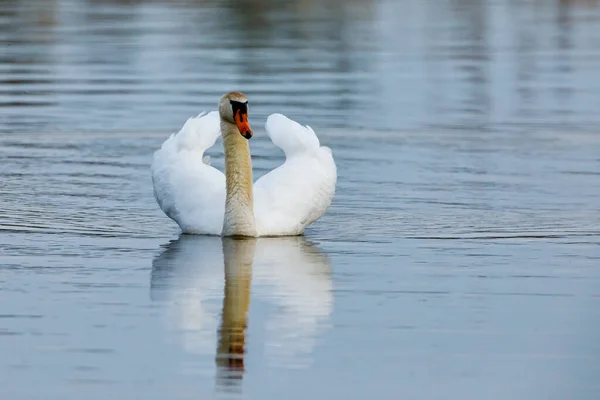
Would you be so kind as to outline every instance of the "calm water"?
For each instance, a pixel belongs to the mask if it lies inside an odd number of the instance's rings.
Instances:
[[[599,399],[600,391],[600,23],[599,1],[391,1],[225,1],[7,0],[0,3],[0,399],[183,399],[212,398],[293,399],[366,398],[389,399]],[[302,237],[240,241],[179,235],[178,227],[163,215],[153,200],[149,168],[153,151],[190,116],[215,107],[220,95],[231,90],[244,90],[250,99],[256,177],[282,163],[282,154],[266,137],[263,126],[267,114],[279,111],[313,127],[335,154],[339,170],[338,192],[329,212]],[[224,163],[220,141],[210,152],[217,167]]]

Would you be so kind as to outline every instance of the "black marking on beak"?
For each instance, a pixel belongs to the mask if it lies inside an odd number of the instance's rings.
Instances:
[[[230,105],[231,103],[234,118],[240,132],[240,133],[244,138],[249,139],[251,138],[253,134],[248,123],[248,102],[241,102],[233,100],[230,100]]]
[[[232,107],[233,113],[234,117],[239,109],[241,115],[247,115],[248,113],[248,101],[244,102],[234,101],[236,100],[230,100],[230,103]]]

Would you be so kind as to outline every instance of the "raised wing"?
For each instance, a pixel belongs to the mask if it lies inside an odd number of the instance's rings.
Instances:
[[[302,234],[305,228],[322,216],[330,205],[334,195],[337,176],[336,166],[329,148],[322,146],[314,131],[308,126],[303,126],[280,114],[273,114],[268,117],[265,128],[273,143],[282,149],[286,156],[285,163],[259,179],[254,183],[254,211],[258,236],[293,235]]]
[[[203,113],[194,118],[189,118],[179,132],[173,135],[163,143],[162,147],[154,154],[152,166],[152,176],[155,198],[162,211],[179,225],[184,233],[220,235],[222,228],[225,200],[225,177],[223,173],[210,165],[203,159],[204,151],[213,146],[220,134],[220,120],[218,112],[214,111],[209,113]]]

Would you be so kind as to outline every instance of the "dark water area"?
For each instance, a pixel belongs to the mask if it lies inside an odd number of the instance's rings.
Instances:
[[[600,1],[369,0],[284,1],[0,0],[0,399],[186,399],[197,398],[562,399],[600,399],[600,102]],[[284,154],[269,141],[263,127],[267,116],[278,111],[314,128],[323,144],[332,148],[338,167],[337,193],[329,212],[301,237],[242,241],[185,235],[160,210],[153,199],[150,172],[152,153],[191,116],[215,108],[221,95],[232,90],[244,91],[250,99],[250,121],[255,131],[251,147],[256,178],[282,163]],[[224,164],[221,141],[209,151],[217,168]]]

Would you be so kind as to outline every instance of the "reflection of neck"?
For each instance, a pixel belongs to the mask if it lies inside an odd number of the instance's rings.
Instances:
[[[225,265],[225,290],[219,341],[217,352],[217,364],[223,367],[244,371],[245,336],[247,323],[247,315],[249,307],[252,272],[252,262],[254,255],[255,239],[240,239],[223,238],[222,241]]]
[[[234,124],[221,120],[221,128],[224,146],[226,178],[226,200],[223,230],[223,236],[256,236],[253,208],[252,173],[252,167],[248,141],[247,139],[243,138],[238,129]]]

